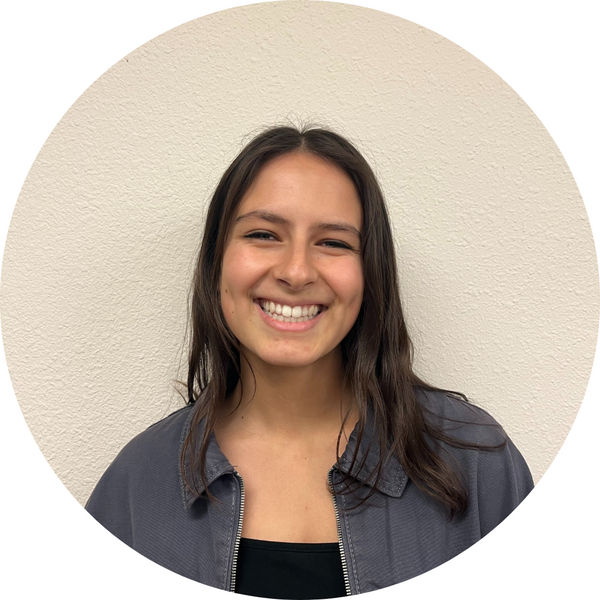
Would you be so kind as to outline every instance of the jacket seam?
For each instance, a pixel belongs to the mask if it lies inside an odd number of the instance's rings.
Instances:
[[[347,512],[343,511],[344,515],[344,519],[348,543],[352,565],[352,570],[357,594],[360,594],[360,587],[357,573],[356,568],[356,564],[353,544],[351,539]]]
[[[193,501],[189,499],[190,491],[185,482],[185,475],[182,470],[181,465],[178,465],[177,471],[178,470],[181,493],[184,506],[187,509]],[[181,432],[179,440],[179,456],[181,456],[185,439],[190,430],[192,417],[194,412],[194,406],[193,406],[185,420]],[[187,461],[187,457],[184,457],[184,465]]]
[[[235,489],[232,495],[232,508],[231,513],[230,526],[228,536],[229,543],[227,544],[228,554],[227,558],[224,562],[223,584],[222,589],[230,592],[227,579],[228,572],[230,571],[231,550],[232,546],[232,531],[233,532],[236,513],[236,506],[237,486],[233,485]],[[234,540],[233,545],[234,546],[236,545]],[[235,475],[234,480],[235,482]]]

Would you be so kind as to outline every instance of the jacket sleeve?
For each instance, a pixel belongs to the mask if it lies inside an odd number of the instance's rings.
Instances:
[[[482,538],[504,520],[525,498],[533,488],[533,480],[529,469],[523,457],[510,439],[506,436],[506,445],[498,450],[478,450],[477,479],[477,488],[476,492],[480,526]]]
[[[127,445],[108,468],[97,484],[86,504],[85,509],[102,525],[118,538],[129,546],[133,546],[133,533],[131,509],[132,504],[127,452]]]
[[[85,508],[96,520],[123,542],[135,549],[154,547],[157,528],[156,524],[162,515],[172,512],[172,508],[183,502],[179,470],[179,459],[180,445],[185,424],[191,416],[192,406],[185,406],[139,433],[122,449],[96,485]]]

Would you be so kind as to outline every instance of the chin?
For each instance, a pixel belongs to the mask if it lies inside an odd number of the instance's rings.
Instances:
[[[277,355],[258,356],[262,361],[272,366],[295,368],[307,367],[313,364],[318,360],[313,357],[308,357],[304,358],[296,356],[287,356],[279,354]]]
[[[250,350],[250,355],[262,362],[270,366],[294,368],[300,368],[309,366],[323,358],[322,354],[309,349],[302,351],[292,348],[282,348],[275,344],[268,344],[264,347]]]

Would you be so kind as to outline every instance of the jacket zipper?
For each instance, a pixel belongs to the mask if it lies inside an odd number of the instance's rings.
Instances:
[[[329,470],[328,477],[330,489],[332,496],[336,520],[338,536],[338,542],[343,572],[346,595],[351,595],[351,593],[347,563],[343,543],[341,529],[341,523],[336,498],[333,490],[332,473],[333,475],[334,466]]]
[[[230,592],[235,592],[238,556],[242,530],[245,497],[244,486],[244,481],[240,474],[236,471],[235,476],[239,479],[241,492],[240,512],[237,532],[234,547],[231,576]]]
[[[242,530],[245,496],[244,483],[243,479],[239,473],[235,472],[235,476],[239,479],[241,492],[240,513],[234,547],[234,551],[232,565],[230,591],[235,593],[238,556]],[[348,571],[341,531],[341,525],[337,501],[333,489],[332,475],[334,467],[329,470],[328,476],[335,513],[339,547],[343,573],[346,595],[351,595]]]

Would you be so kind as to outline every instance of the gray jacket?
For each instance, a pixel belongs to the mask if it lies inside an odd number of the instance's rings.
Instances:
[[[193,494],[183,483],[179,467],[179,455],[195,406],[186,406],[150,427],[125,446],[101,478],[85,507],[99,522],[121,540],[146,557],[179,574],[202,583],[226,590],[234,590],[237,555],[243,515],[243,481],[220,450],[213,433],[208,447],[206,472],[209,488],[219,502],[210,502]],[[376,492],[357,510],[344,510],[356,504],[356,496],[334,494],[340,546],[347,593],[356,594],[379,589],[414,577],[445,562],[477,542],[513,511],[533,487],[531,475],[522,456],[509,439],[503,449],[486,451],[465,450],[442,444],[448,458],[459,467],[468,482],[469,506],[464,514],[449,521],[445,507],[419,490],[395,458],[386,463]],[[496,422],[483,410],[441,393],[419,392],[419,399],[427,410],[426,415],[453,436],[480,444],[495,445],[507,437]],[[340,460],[340,469],[347,473],[356,443],[354,431]],[[352,476],[365,481],[379,458],[371,451],[362,470]],[[359,451],[361,459],[373,433],[372,424],[368,421]],[[334,484],[342,479],[339,470],[334,466],[328,475]]]

